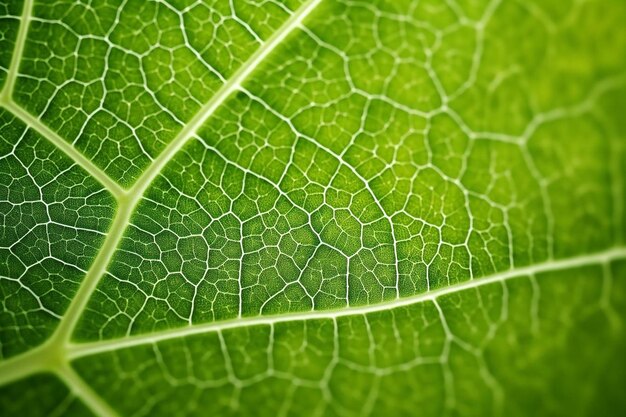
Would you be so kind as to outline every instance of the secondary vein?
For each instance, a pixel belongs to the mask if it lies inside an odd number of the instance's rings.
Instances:
[[[533,276],[542,273],[572,269],[585,266],[603,264],[620,259],[626,259],[626,247],[618,247],[591,254],[549,261],[524,267],[504,271],[488,276],[467,281],[454,285],[409,297],[372,305],[324,311],[313,311],[275,316],[253,317],[202,324],[148,334],[96,342],[70,345],[68,351],[69,360],[99,353],[121,349],[145,344],[149,344],[176,338],[242,327],[258,325],[271,325],[283,322],[322,319],[334,319],[345,316],[361,315],[390,310],[423,302],[433,301],[445,295],[450,294],[516,278]]]

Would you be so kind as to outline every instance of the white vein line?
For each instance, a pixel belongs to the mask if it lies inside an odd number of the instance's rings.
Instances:
[[[200,110],[185,126],[176,137],[143,173],[128,193],[140,196],[173,157],[193,136],[196,132],[215,111],[233,92],[237,90],[246,79],[285,38],[301,25],[303,21],[315,8],[322,0],[309,0],[304,4],[263,44],[253,54]]]
[[[33,5],[33,0],[25,0],[23,4],[22,14],[13,52],[4,87],[0,93],[0,102],[9,102],[12,95],[20,63],[22,59],[24,47],[26,40],[31,18]]]
[[[55,132],[34,116],[10,100],[9,102],[3,103],[4,107],[24,122],[28,128],[31,128],[38,132],[42,137],[50,142],[58,148],[104,187],[115,197],[119,199],[126,192],[123,188],[113,180],[83,154],[68,142],[62,138]]]
[[[351,307],[339,310],[315,311],[276,316],[256,317],[209,323],[120,339],[68,345],[67,358],[71,360],[81,357],[140,345],[155,343],[175,338],[255,325],[271,325],[283,322],[322,319],[335,319],[339,317],[368,314],[435,300],[443,296],[515,278],[535,275],[548,272],[572,269],[585,266],[603,264],[619,259],[626,259],[626,247],[618,247],[591,254],[555,260],[509,270],[414,296],[394,300],[390,302],[360,307]]]

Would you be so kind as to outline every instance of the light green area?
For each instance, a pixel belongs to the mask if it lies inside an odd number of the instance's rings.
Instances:
[[[0,305],[0,358],[10,357],[40,344],[53,332],[64,313],[103,241],[115,209],[115,204],[110,195],[71,160],[43,138],[5,110],[0,109]]]
[[[622,0],[375,0],[91,1],[34,1],[27,31],[19,24],[19,3],[0,4],[0,88],[10,73],[0,101],[27,122],[0,111],[0,415],[80,415],[89,409],[101,417],[238,415],[299,416],[609,416],[626,414],[626,195],[626,3]]]
[[[306,24],[264,61],[239,92],[231,96],[204,125],[193,140],[172,160],[143,198],[108,272],[92,298],[75,337],[80,340],[103,339],[231,318],[373,304],[420,293],[521,266],[603,250],[619,244],[619,205],[626,201],[615,164],[609,162],[623,142],[624,119],[602,101],[624,92],[624,55],[600,58],[592,43],[577,41],[578,53],[596,64],[552,75],[584,89],[567,100],[549,85],[534,85],[538,74],[565,57],[558,55],[574,27],[580,30],[590,24],[589,34],[615,51],[626,50],[626,33],[610,37],[586,19],[605,3],[583,5],[550,24],[540,6],[505,2],[496,7],[486,7],[480,22],[459,22],[458,10],[408,2],[375,6],[364,3],[322,2]],[[531,38],[542,52],[541,57],[510,56],[503,50],[531,53],[527,31],[501,37],[502,28],[522,17],[538,33]],[[472,98],[476,93],[482,98],[502,94],[506,101],[490,101],[484,106],[499,113],[475,113],[482,105]],[[527,115],[509,102],[517,100],[536,103]],[[463,83],[453,81],[450,73],[467,70]],[[459,44],[475,37],[483,38],[482,46]],[[449,57],[465,47],[467,59]],[[436,98],[423,102],[429,91],[431,85]],[[626,13],[626,8],[615,4],[615,14]],[[518,117],[521,128],[512,129]]]

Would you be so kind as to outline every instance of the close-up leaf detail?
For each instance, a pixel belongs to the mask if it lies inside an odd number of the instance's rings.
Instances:
[[[0,0],[0,416],[188,417],[195,416],[568,416],[621,416],[626,414],[626,15],[625,0]]]

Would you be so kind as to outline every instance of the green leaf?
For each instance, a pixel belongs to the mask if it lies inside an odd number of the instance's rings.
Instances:
[[[626,117],[626,3],[622,0],[376,0],[200,0],[55,1],[27,0],[0,2],[0,415],[29,416],[93,415],[102,417],[235,415],[300,416],[608,416],[626,413]]]
[[[20,5],[16,2],[9,2],[3,1],[0,5],[0,88],[3,87],[7,74],[9,68],[11,64],[12,57],[18,30],[20,25],[19,17],[20,13]]]

